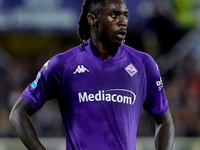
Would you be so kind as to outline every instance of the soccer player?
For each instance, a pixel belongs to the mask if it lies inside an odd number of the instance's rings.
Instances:
[[[66,150],[136,150],[136,137],[140,113],[143,107],[154,119],[156,124],[155,146],[157,150],[172,150],[174,135],[174,127],[167,100],[164,91],[163,86],[158,67],[153,59],[147,54],[138,51],[123,44],[126,35],[128,22],[128,11],[125,3],[121,0],[85,0],[83,4],[82,11],[79,22],[78,32],[83,44],[73,48],[61,54],[56,55],[46,62],[38,73],[36,78],[23,92],[11,111],[10,118],[10,122],[14,130],[27,148],[31,150],[45,150],[44,146],[40,142],[38,137],[31,122],[30,117],[41,108],[47,100],[56,99],[58,102],[63,121],[66,139]]]

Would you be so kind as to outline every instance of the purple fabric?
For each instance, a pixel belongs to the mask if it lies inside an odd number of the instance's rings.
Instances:
[[[58,101],[62,117],[66,136],[66,149],[69,150],[73,149],[104,150],[118,150],[122,149],[131,150],[136,148],[136,136],[140,114],[142,107],[155,117],[161,117],[168,109],[168,103],[163,88],[162,82],[158,68],[155,62],[150,56],[146,54],[124,45],[120,46],[116,55],[105,61],[102,60],[94,55],[95,50],[90,44],[87,46],[80,45],[50,59],[41,69],[38,74],[36,79],[29,85],[21,95],[23,99],[35,109],[39,110],[47,100],[54,99]]]

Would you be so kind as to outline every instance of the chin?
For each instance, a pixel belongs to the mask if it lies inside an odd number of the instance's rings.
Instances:
[[[122,42],[125,40],[120,39],[108,40],[109,39],[105,40],[105,43],[109,46],[110,46],[114,47],[112,46],[117,47],[119,46],[124,43]]]
[[[120,45],[124,43],[123,41],[125,40],[120,40],[122,39],[116,41],[113,43],[117,44],[121,44]]]
[[[117,48],[122,44],[122,41],[118,41],[116,42],[117,41],[113,42],[110,44],[114,49],[114,47]]]

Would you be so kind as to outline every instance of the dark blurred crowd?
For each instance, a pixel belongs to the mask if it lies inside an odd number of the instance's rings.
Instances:
[[[198,23],[195,20],[195,13],[189,10],[195,11],[194,7],[200,6],[200,3],[194,4],[188,0],[171,0],[170,3],[163,3],[155,1],[146,1],[137,9],[142,12],[138,20],[130,25],[128,30],[129,30],[126,40],[126,44],[131,46],[141,51],[149,53],[156,61],[164,55],[173,54],[173,56],[164,63],[167,67],[172,61],[176,62],[165,72],[161,72],[163,79],[166,95],[168,99],[176,130],[176,136],[200,136],[200,85],[200,61],[198,56],[200,56],[200,43],[198,48],[190,50],[190,45],[187,49],[187,53],[183,57],[179,57],[184,50],[179,52],[179,54],[175,53],[174,47],[178,42],[181,45],[180,41],[190,33],[193,29],[198,27]],[[28,58],[22,60],[10,54],[4,47],[4,43],[0,43],[0,137],[13,137],[14,135],[8,123],[8,118],[11,108],[27,85],[34,79],[41,66],[52,56],[60,52],[64,51],[66,47],[69,48],[75,45],[66,41],[65,45],[61,48],[51,50],[47,48],[44,53],[40,53],[33,62]],[[56,101],[50,101],[37,113],[32,117],[34,121],[33,122],[39,135],[39,136],[50,137],[58,137],[64,135],[61,118]],[[138,136],[150,136],[154,135],[154,123],[146,112],[142,111],[138,132]],[[190,41],[188,45],[195,44]],[[77,36],[77,42],[79,40]]]

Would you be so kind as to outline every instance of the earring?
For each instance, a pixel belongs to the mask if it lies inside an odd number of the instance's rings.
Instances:
[[[88,45],[88,40],[83,39],[82,41],[84,46]]]

